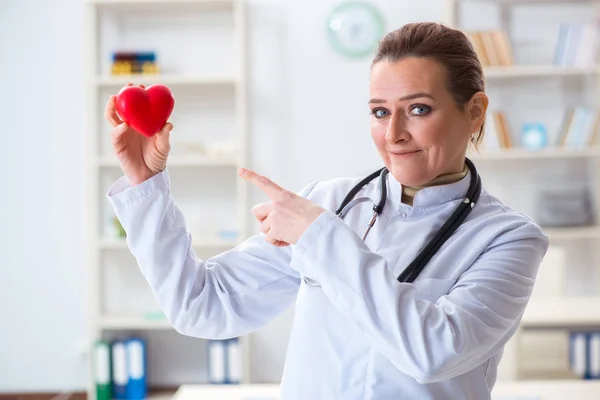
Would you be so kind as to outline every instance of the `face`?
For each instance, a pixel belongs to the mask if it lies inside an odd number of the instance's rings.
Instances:
[[[482,93],[477,93],[461,110],[447,88],[445,68],[436,61],[425,58],[407,58],[393,63],[382,61],[373,66],[371,73],[369,106],[372,114],[371,131],[374,142],[388,170],[401,183],[408,186],[421,186],[438,176],[463,170],[466,151],[471,135],[477,132],[484,120],[487,106],[487,97]]]

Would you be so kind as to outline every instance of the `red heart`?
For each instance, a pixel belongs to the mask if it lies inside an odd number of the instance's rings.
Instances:
[[[174,98],[169,88],[163,85],[157,84],[146,87],[145,89],[138,86],[128,86],[124,88],[118,93],[116,101],[116,109],[120,117],[134,129],[146,137],[150,137],[158,133],[168,120],[174,108]]]

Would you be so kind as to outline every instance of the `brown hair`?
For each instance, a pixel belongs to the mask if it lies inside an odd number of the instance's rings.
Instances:
[[[471,43],[465,34],[459,30],[453,29],[438,23],[427,22],[407,24],[387,34],[380,42],[373,61],[373,65],[383,60],[394,62],[407,57],[424,57],[433,59],[444,66],[447,71],[448,90],[452,95],[461,110],[476,92],[481,92],[485,90],[484,76],[482,66]],[[483,123],[478,133],[472,140],[476,148],[483,138],[484,125]]]

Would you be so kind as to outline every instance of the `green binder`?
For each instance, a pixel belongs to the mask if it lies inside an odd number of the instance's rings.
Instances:
[[[99,340],[95,342],[94,349],[94,356],[93,360],[94,364],[94,380],[96,391],[96,400],[111,400],[112,395],[111,378],[111,369],[110,346],[107,341]]]

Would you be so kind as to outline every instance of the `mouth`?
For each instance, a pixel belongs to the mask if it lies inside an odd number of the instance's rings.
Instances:
[[[414,155],[421,152],[421,150],[401,150],[399,151],[388,151],[392,156],[399,157],[405,157],[409,156]]]

